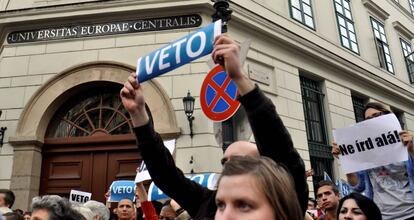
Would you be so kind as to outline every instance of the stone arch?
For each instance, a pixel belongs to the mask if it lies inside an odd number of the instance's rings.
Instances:
[[[122,85],[130,74],[135,71],[133,67],[115,62],[93,62],[77,66],[66,70],[47,81],[42,87],[38,89],[25,106],[19,120],[15,134],[9,138],[9,142],[13,145],[14,149],[13,171],[11,181],[11,188],[16,194],[16,207],[24,209],[27,209],[32,198],[38,194],[42,160],[41,149],[43,145],[46,132],[49,124],[55,113],[69,97],[75,94],[77,89],[92,83],[116,83]],[[147,104],[151,110],[154,120],[154,124],[157,131],[162,135],[166,137],[176,138],[180,133],[172,104],[168,96],[161,86],[155,79],[147,82],[143,83]]]

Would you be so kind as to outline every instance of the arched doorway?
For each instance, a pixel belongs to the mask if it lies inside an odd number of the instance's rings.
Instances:
[[[84,88],[74,88],[73,97],[67,100],[55,114],[48,127],[42,152],[42,164],[40,190],[39,194],[55,194],[68,197],[71,188],[92,193],[92,199],[104,202],[104,194],[114,180],[133,180],[141,160],[135,141],[128,113],[123,107],[119,97],[120,84],[110,83],[90,83],[82,86]]]
[[[130,130],[130,125],[125,119],[126,113],[119,109],[115,101],[107,108],[100,104],[100,97],[110,103],[105,94],[113,94],[107,97],[117,97],[120,88],[134,69],[128,66],[112,62],[100,62],[98,63],[88,63],[63,71],[45,83],[38,89],[25,106],[18,123],[15,134],[8,139],[14,148],[11,188],[16,194],[15,208],[27,209],[33,197],[43,193],[65,194],[69,188],[89,189],[94,190],[90,187],[98,184],[103,186],[92,195],[99,200],[107,184],[113,179],[130,178],[132,167],[135,173],[136,166],[139,162],[139,153],[136,148],[134,138]],[[155,128],[165,139],[176,138],[180,135],[180,130],[177,126],[174,110],[170,99],[161,86],[155,79],[142,84],[146,95],[146,104],[150,107],[154,122]],[[63,132],[58,116],[70,114],[70,110],[75,113],[76,103],[89,102],[86,100],[95,100],[94,105],[86,105],[85,109],[78,110],[78,115],[66,118],[68,123],[73,123],[72,128]],[[111,112],[119,116],[119,120],[113,121],[113,126],[106,126],[110,120]],[[83,175],[93,173],[99,176],[93,180],[83,179]],[[100,168],[103,164],[108,164],[106,171],[94,167]],[[99,119],[90,122],[87,115]],[[111,177],[105,176],[104,172],[111,173]],[[59,161],[66,161],[67,165],[62,165]],[[95,91],[107,91],[103,93],[95,93]],[[73,163],[72,159],[78,159],[78,162]],[[78,126],[84,129],[74,129]],[[64,158],[65,154],[71,157]],[[101,111],[103,116],[98,116]]]

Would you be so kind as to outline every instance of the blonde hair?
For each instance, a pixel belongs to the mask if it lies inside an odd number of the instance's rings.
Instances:
[[[228,162],[226,162],[217,186],[220,186],[220,181],[223,176],[230,176],[247,174],[253,176],[258,187],[263,193],[274,211],[275,216],[279,220],[303,220],[304,217],[300,207],[294,187],[294,181],[290,174],[283,166],[279,165],[269,158],[265,157],[237,156],[233,156]]]

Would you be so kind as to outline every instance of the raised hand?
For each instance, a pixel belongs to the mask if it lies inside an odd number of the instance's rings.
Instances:
[[[410,132],[403,130],[399,133],[399,134],[403,144],[407,147],[407,149],[408,153],[413,157],[414,160],[414,151],[413,140],[413,136]]]
[[[237,43],[231,38],[227,35],[223,34],[215,38],[214,47],[212,54],[212,58],[214,62],[219,64],[223,67],[226,72],[235,83],[239,89],[240,94],[243,95],[249,92],[254,89],[254,85],[247,77],[243,72],[242,65],[240,59],[240,47],[238,43]]]
[[[332,148],[331,153],[332,153],[334,157],[338,159],[340,157],[338,157],[340,153],[340,151],[339,147],[336,142],[333,142],[332,144]]]
[[[131,73],[120,92],[120,96],[123,104],[125,108],[130,114],[132,120],[132,124],[136,127],[141,126],[147,123],[149,119],[148,115],[145,109],[145,102],[143,90],[141,85],[137,82],[135,73]]]

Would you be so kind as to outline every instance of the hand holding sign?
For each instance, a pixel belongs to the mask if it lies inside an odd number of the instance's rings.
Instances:
[[[214,38],[220,34],[222,25],[221,20],[219,20],[209,25],[174,42],[148,54],[142,57],[138,58],[136,75],[138,76],[138,81],[142,83],[155,77],[168,72],[192,61],[208,54],[213,50],[213,44]]]
[[[242,67],[240,57],[240,46],[231,38],[224,34],[219,36],[215,40],[214,45],[214,49],[212,53],[212,58],[216,63],[220,63],[223,67],[225,71],[234,82],[237,86],[241,95],[243,95],[253,90],[254,89],[254,85],[247,77],[244,73]]]
[[[388,114],[383,116],[378,117],[365,121],[356,124],[347,128],[337,129],[333,131],[334,137],[338,145],[340,153],[339,158],[345,173],[351,173],[393,163],[407,160],[407,151],[403,146],[399,133],[401,127],[398,120],[394,114]]]
[[[133,72],[128,78],[120,92],[121,101],[126,110],[128,111],[131,116],[132,123],[134,127],[138,127],[144,125],[149,121],[149,117],[146,111],[145,106],[145,101],[142,87],[136,80],[136,76]]]

